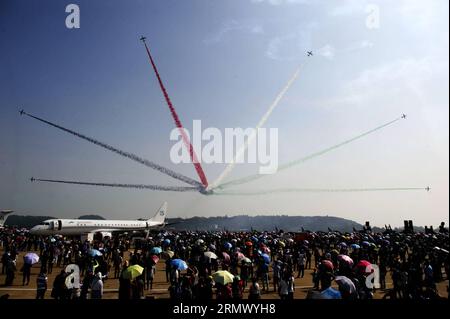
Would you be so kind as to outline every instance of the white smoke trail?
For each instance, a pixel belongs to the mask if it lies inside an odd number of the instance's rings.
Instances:
[[[137,184],[111,183],[86,182],[77,181],[57,180],[45,179],[33,178],[30,180],[35,181],[57,183],[69,184],[82,185],[95,186],[108,187],[125,188],[140,189],[144,190],[145,189],[160,191],[174,191],[179,192],[198,191],[198,187],[190,187],[168,186],[155,185]]]
[[[124,157],[126,157],[153,169],[157,170],[162,173],[184,182],[191,185],[200,187],[202,184],[192,179],[181,174],[175,172],[167,168],[140,157],[132,153],[126,152],[92,138],[66,128],[33,115],[27,113],[21,110],[21,114],[25,114],[26,116],[30,117],[54,127],[78,137],[101,147],[111,151]]]
[[[344,141],[321,150],[296,160],[287,163],[278,167],[278,172],[292,167],[303,163],[314,158],[321,156],[342,146],[346,145],[364,137],[373,133],[398,121],[404,117],[399,117],[395,119],[383,124],[363,133]],[[268,175],[258,174],[253,175],[249,175],[249,176],[237,179],[219,185],[214,189],[223,189],[242,184],[250,182],[261,178]]]
[[[266,122],[273,111],[279,103],[285,94],[298,76],[301,68],[298,68],[290,79],[286,85],[282,90],[277,96],[264,115],[258,123],[255,128],[255,129],[245,142],[236,153],[235,157],[233,159],[215,181],[208,186],[206,190],[212,190],[224,180],[231,172],[234,168],[236,163],[241,157],[247,149],[249,144],[253,142],[257,135],[258,129],[262,127]]]
[[[215,191],[211,195],[218,195],[241,196],[257,196],[274,194],[281,193],[296,193],[300,192],[313,193],[327,193],[350,192],[372,192],[395,191],[409,191],[428,190],[428,188],[420,187],[398,187],[394,188],[358,188],[338,189],[326,188],[322,189],[318,188],[282,188],[269,190],[253,191]]]

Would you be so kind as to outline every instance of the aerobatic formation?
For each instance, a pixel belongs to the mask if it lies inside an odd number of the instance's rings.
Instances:
[[[39,121],[80,138],[84,140],[158,171],[166,175],[190,185],[191,186],[173,186],[138,184],[94,182],[37,178],[31,177],[31,181],[80,185],[163,191],[184,192],[197,192],[206,195],[250,196],[297,192],[364,192],[430,190],[430,187],[391,187],[369,188],[344,188],[340,189],[324,188],[284,188],[249,191],[230,191],[226,189],[252,182],[268,175],[260,174],[251,175],[226,182],[222,182],[233,170],[237,161],[245,152],[251,142],[255,139],[256,135],[251,135],[237,151],[232,161],[213,183],[209,184],[205,173],[184,128],[167,92],[146,41],[146,37],[139,38],[143,43],[160,88],[175,124],[181,134],[184,145],[189,150],[189,155],[200,181],[198,181],[129,152],[125,151],[49,121],[20,109],[20,114]],[[401,116],[374,128],[341,142],[280,166],[277,171],[286,170],[346,145],[393,124],[402,119],[406,119],[406,115],[402,114]],[[301,72],[299,67],[269,107],[256,126],[256,129],[263,127],[267,120]],[[308,50],[307,57],[313,57],[313,52]]]

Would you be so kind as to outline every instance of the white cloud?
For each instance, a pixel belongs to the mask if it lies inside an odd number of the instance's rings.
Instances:
[[[218,43],[222,41],[225,35],[229,33],[229,32],[238,31],[254,34],[263,34],[264,30],[261,24],[253,22],[239,22],[235,20],[228,20],[222,24],[221,28],[214,34],[203,41],[208,44]]]
[[[317,50],[317,54],[324,57],[328,59],[334,59],[336,52],[336,50],[332,45],[328,44]]]

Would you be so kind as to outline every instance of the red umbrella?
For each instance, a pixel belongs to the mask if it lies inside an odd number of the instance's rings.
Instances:
[[[250,241],[248,241],[244,244],[247,246],[253,246],[253,243]]]
[[[357,263],[356,268],[357,272],[358,272],[361,274],[369,274],[373,272],[374,270],[372,265],[369,261],[365,260],[362,260]]]
[[[155,255],[152,255],[151,258],[155,264],[157,264],[159,260],[159,257]]]
[[[333,263],[329,260],[324,260],[320,263],[328,270],[333,271],[334,267]]]

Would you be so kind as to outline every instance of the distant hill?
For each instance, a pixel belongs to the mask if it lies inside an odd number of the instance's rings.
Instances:
[[[185,219],[179,218],[174,218],[168,219],[168,223],[174,223],[171,228],[177,230],[235,230],[242,230],[244,231],[252,229],[262,231],[264,230],[271,231],[277,228],[286,231],[300,231],[302,227],[306,230],[317,231],[328,231],[328,228],[335,230],[352,232],[353,228],[362,229],[362,225],[356,222],[338,217],[320,216],[289,216],[285,215],[277,216],[256,216],[240,215],[242,216],[208,217],[194,217]]]
[[[21,228],[30,228],[48,219],[53,219],[56,217],[46,216],[31,216],[13,215],[9,215],[5,222],[5,225],[10,226],[15,226]]]
[[[315,231],[327,231],[329,228],[343,232],[351,232],[353,228],[361,230],[363,225],[351,220],[338,217],[324,216],[295,216],[279,215],[255,216],[241,215],[239,216],[203,217],[179,218],[168,218],[167,221],[171,225],[167,227],[175,230],[206,230],[210,231],[217,230],[244,231],[253,229],[260,231],[266,230],[271,231],[277,229],[287,231],[300,231],[302,227],[306,230]],[[46,216],[32,216],[10,215],[4,225],[30,228],[48,219],[53,219],[56,217]],[[83,215],[78,219],[99,219],[104,220],[103,216],[95,215]],[[384,231],[384,229],[377,227],[373,227],[373,231]],[[423,231],[424,227],[415,227],[415,231]],[[397,231],[401,231],[401,228],[393,228]]]

